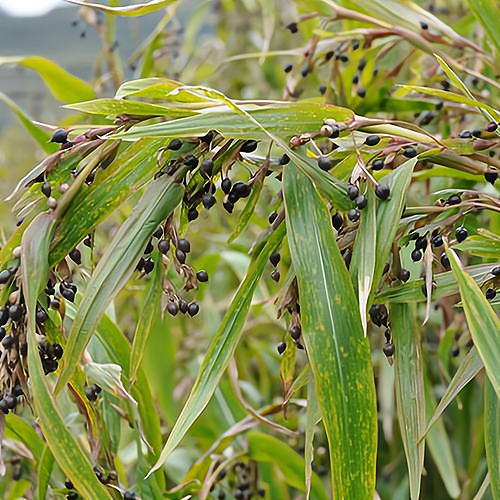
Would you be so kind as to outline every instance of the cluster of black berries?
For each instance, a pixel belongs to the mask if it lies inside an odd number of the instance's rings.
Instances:
[[[300,321],[300,305],[297,303],[289,306],[288,311],[291,315],[291,321],[289,326],[288,331],[297,348],[304,351],[304,346],[300,341],[302,334],[302,329]],[[282,341],[277,346],[277,352],[281,355],[285,352],[286,348],[286,342]]]
[[[271,277],[275,282],[279,282],[280,278],[280,273],[277,268],[278,265],[281,259],[281,256],[278,250],[271,255],[269,259],[270,263],[274,266],[275,269],[271,272]]]
[[[236,500],[249,500],[256,499],[255,493],[260,498],[264,498],[266,493],[264,489],[260,488],[255,491],[255,487],[251,481],[251,468],[243,462],[237,462],[230,471],[231,480],[228,480],[228,474],[226,470],[222,469],[218,474],[216,480],[218,484],[218,489],[217,500],[225,500],[230,498],[226,492],[228,490],[232,490],[232,497]],[[213,492],[217,487],[214,483],[210,491]]]
[[[5,392],[1,395],[0,400],[0,409],[4,414],[8,414],[8,413],[16,408],[20,399],[23,395],[23,391],[20,385],[16,384],[11,391]]]
[[[50,344],[49,340],[44,339],[39,343],[39,353],[42,363],[43,368],[46,375],[56,371],[58,367],[58,360],[62,357],[63,353],[63,349],[59,343]]]
[[[350,184],[347,189],[347,195],[349,199],[355,202],[356,208],[350,209],[346,217],[353,223],[359,222],[360,217],[360,211],[366,207],[368,203],[368,199],[366,195],[361,193],[358,184]],[[385,200],[389,198],[390,194],[390,187],[386,184],[379,182],[375,188],[375,195],[381,200]],[[334,214],[335,220],[332,217],[332,223],[337,230],[341,229],[343,222],[343,220],[339,214]]]
[[[183,314],[187,314],[192,317],[199,313],[199,305],[196,301],[189,302],[182,298],[175,297],[171,299],[167,305],[167,310],[172,316],[176,316],[179,311]]]
[[[102,389],[97,384],[93,384],[88,386],[85,388],[85,394],[87,398],[90,402],[94,402],[97,401],[98,395],[101,393]]]
[[[388,312],[386,306],[382,304],[373,304],[370,308],[369,313],[371,321],[378,327],[385,327],[385,331],[384,333],[386,341],[382,349],[387,358],[391,359],[394,354],[395,348],[392,339]]]
[[[489,280],[491,284],[486,290],[485,295],[488,300],[492,300],[496,297],[497,293],[497,291],[495,287],[495,282],[498,287],[498,278],[500,278],[500,266],[495,266],[491,271],[493,278],[492,280]]]

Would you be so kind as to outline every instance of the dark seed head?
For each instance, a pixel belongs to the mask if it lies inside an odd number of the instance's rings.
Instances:
[[[281,165],[285,165],[289,163],[290,161],[289,155],[285,154],[280,158],[279,163]]]
[[[383,347],[383,351],[386,356],[389,357],[393,356],[395,352],[395,348],[393,343],[391,342],[386,342]]]
[[[70,480],[66,480],[65,482],[65,486],[66,488],[72,490],[70,489],[74,489],[74,485],[73,484]]]
[[[457,228],[455,232],[455,235],[458,243],[459,243],[465,240],[468,236],[468,232],[466,228],[462,226],[458,228]]]
[[[189,154],[191,155],[186,156],[183,163],[188,167],[191,169],[193,169],[197,167],[199,162],[199,159],[193,155]]]
[[[337,231],[341,229],[343,225],[343,220],[342,216],[338,213],[335,213],[332,217],[332,224],[333,226]]]
[[[302,333],[300,324],[294,324],[290,326],[289,331],[289,332],[291,336],[294,340],[298,340],[300,339]]]
[[[464,130],[459,133],[459,138],[466,139],[472,138],[472,133],[468,130]]]
[[[177,243],[177,248],[185,253],[189,253],[191,249],[190,244],[190,243],[187,239],[183,238],[180,238]]]
[[[200,137],[200,141],[205,143],[209,144],[213,141],[214,135],[212,131],[208,131],[204,136]]]
[[[476,129],[472,131],[472,133],[473,137],[480,138],[482,134],[482,130],[478,129]]]
[[[12,394],[14,397],[18,397],[23,396],[24,393],[22,388],[20,384],[16,384],[13,388],[12,390]]]
[[[61,291],[61,295],[67,300],[70,302],[74,302],[75,297],[75,293],[72,289],[68,288],[63,288]]]
[[[399,279],[404,282],[406,282],[409,280],[410,276],[410,271],[407,270],[402,268],[399,273]]]
[[[41,189],[42,192],[47,198],[51,196],[51,187],[50,183],[46,181],[42,184]]]
[[[202,203],[204,207],[208,210],[213,207],[216,203],[216,198],[212,194],[206,193],[204,193],[202,199]]]
[[[491,275],[492,274],[495,276],[500,276],[500,266],[498,266],[494,267],[491,271]]]
[[[321,84],[318,90],[319,90],[319,91],[321,95],[325,95],[327,90],[327,86],[325,84]]]
[[[489,122],[485,128],[486,131],[491,133],[497,130],[498,124],[495,122]]]
[[[384,160],[382,159],[377,159],[373,161],[371,165],[372,169],[372,170],[379,171],[383,169],[384,167]]]
[[[188,303],[187,301],[183,299],[179,299],[179,309],[181,313],[186,314],[188,310]]]
[[[214,164],[212,159],[208,158],[202,162],[200,169],[200,173],[205,179],[209,179],[212,175],[213,170],[213,166]]]
[[[163,254],[167,254],[169,250],[170,246],[170,244],[169,240],[161,239],[163,240],[159,240],[157,245],[159,252]]]
[[[297,23],[293,22],[286,26],[286,30],[287,29],[293,34],[297,33],[298,31],[298,27]]]
[[[181,250],[182,249],[177,248],[176,251],[176,257],[180,264],[185,264],[186,260],[186,253]]]
[[[85,389],[85,394],[88,400],[92,402],[95,402],[97,399],[97,395],[95,392],[93,387],[91,386],[87,386]]]
[[[366,89],[362,88],[364,87],[359,87],[357,91],[357,95],[362,98],[364,98],[366,95]]]
[[[221,188],[224,193],[227,194],[230,192],[232,185],[231,180],[227,177],[223,179],[221,183]]]
[[[201,270],[196,273],[197,279],[200,282],[208,282],[209,278],[208,274],[205,270]]]
[[[277,350],[280,355],[282,355],[286,349],[286,343],[284,342],[280,342],[277,346]]]
[[[366,61],[363,57],[363,59],[361,59],[358,65],[358,71],[361,72],[363,71],[366,65]]]
[[[63,349],[61,345],[57,343],[54,343],[52,347],[54,356],[56,359],[60,359],[62,357],[63,353]]]
[[[279,271],[275,269],[275,270],[272,271],[270,276],[272,280],[278,283],[280,280],[280,278],[281,276]]]
[[[292,64],[288,64],[286,65],[285,65],[283,69],[285,73],[290,73],[292,71],[293,67],[293,65]]]
[[[450,268],[450,262],[448,256],[445,254],[447,253],[442,253],[440,257],[440,261],[443,267],[447,270],[451,269]]]
[[[1,327],[0,328],[0,340],[2,340],[6,335],[6,330],[3,326]]]
[[[179,150],[182,146],[182,142],[181,140],[176,138],[171,141],[167,147],[169,149],[173,151],[175,151]]]
[[[358,221],[360,217],[360,212],[356,209],[351,209],[348,213],[348,219],[353,223]]]
[[[446,201],[448,205],[456,205],[461,203],[461,197],[458,195],[454,194],[454,195],[449,196],[447,200]]]
[[[151,259],[149,258],[145,260],[144,265],[144,272],[147,274],[151,273],[153,271],[154,267],[154,261]]]
[[[414,158],[418,154],[416,149],[414,147],[408,146],[410,147],[405,147],[403,150],[403,155],[407,158]]]
[[[247,184],[243,182],[239,181],[234,184],[231,190],[230,194],[234,193],[238,198],[245,198],[249,196],[250,192],[250,186]]]
[[[428,24],[422,21],[420,21],[420,25],[423,31],[424,30],[428,30]]]
[[[458,345],[454,345],[451,349],[450,352],[453,357],[457,357],[460,353],[460,347]]]
[[[272,224],[276,219],[278,215],[277,212],[273,212],[269,214],[268,219],[269,223]]]
[[[227,202],[232,205],[234,205],[240,198],[235,192],[231,191],[228,195]]]
[[[50,142],[63,144],[67,142],[68,133],[63,129],[60,128],[55,131],[52,137]]]
[[[15,344],[15,338],[10,335],[6,335],[2,340],[2,346],[7,350],[11,349]]]
[[[22,310],[20,306],[16,304],[14,304],[10,306],[9,311],[9,318],[13,321],[17,322],[21,317],[22,313]]]
[[[124,500],[137,500],[137,498],[136,494],[132,491],[126,491],[124,494]]]
[[[81,253],[79,249],[78,248],[74,248],[69,254],[70,259],[78,265],[82,264],[81,263]]]
[[[145,249],[144,254],[148,255],[152,253],[154,249],[151,239],[147,244],[146,248]]]
[[[352,184],[348,186],[347,193],[348,197],[352,200],[355,200],[359,195],[359,190],[358,186]]]
[[[422,258],[422,254],[421,250],[415,249],[414,249],[411,254],[411,257],[414,262],[417,262],[421,260]]]
[[[233,211],[234,207],[233,203],[232,203],[228,201],[224,201],[223,204],[224,209],[229,213],[231,214]]]
[[[425,250],[427,246],[427,237],[423,236],[424,237],[418,237],[415,241],[415,249],[418,250]]]
[[[4,399],[6,403],[9,410],[13,410],[16,408],[17,404],[17,398],[12,396],[6,395],[8,396],[4,396]]]
[[[377,135],[371,135],[367,137],[366,136],[365,142],[364,144],[368,146],[373,146],[377,145],[380,141],[380,137]]]
[[[375,190],[375,193],[378,198],[382,200],[386,200],[390,195],[390,187],[386,184],[382,183],[378,184]]]
[[[318,156],[317,161],[318,165],[321,170],[327,171],[331,169],[333,165],[332,161],[330,158],[323,156]]]
[[[162,237],[163,235],[163,229],[161,226],[153,233],[153,237],[158,239]]]
[[[198,218],[199,214],[196,208],[190,208],[187,213],[187,217],[189,222],[190,222]]]
[[[359,75],[355,75],[352,80],[352,84],[355,85],[357,85],[359,82]]]
[[[256,150],[257,148],[257,141],[253,140],[248,140],[244,142],[240,149],[240,151],[246,153],[250,153]]]
[[[491,300],[495,298],[496,294],[496,290],[492,288],[488,288],[486,291],[485,295],[488,300]]]
[[[279,252],[276,252],[272,254],[269,259],[272,265],[276,267],[280,261],[281,257]]]
[[[367,197],[365,195],[361,195],[357,197],[355,201],[357,208],[360,210],[364,209],[367,205],[368,201]]]
[[[302,70],[301,73],[302,77],[307,77],[308,73],[309,75],[310,70],[307,64],[306,64]]]
[[[490,183],[493,184],[494,184],[498,177],[498,172],[494,171],[490,172],[486,172],[484,175],[485,180]]]
[[[345,63],[349,61],[349,59],[347,55],[345,54],[340,54],[338,55],[337,55],[336,59],[341,61]]]
[[[188,309],[187,311],[189,315],[190,316],[192,317],[199,313],[199,306],[196,302],[192,302],[188,304]]]
[[[0,285],[6,284],[10,279],[12,275],[11,271],[7,269],[0,272]]]
[[[443,245],[443,239],[441,235],[436,235],[432,240],[432,246],[436,248],[437,248]]]
[[[175,316],[176,316],[179,311],[179,308],[176,302],[169,302],[167,306],[167,310],[170,315]]]

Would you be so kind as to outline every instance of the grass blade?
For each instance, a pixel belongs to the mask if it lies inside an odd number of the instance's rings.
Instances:
[[[285,231],[284,223],[272,234],[262,251],[253,258],[245,278],[241,283],[231,304],[209,346],[188,399],[183,408],[170,434],[157,462],[148,475],[160,468],[172,452],[181,441],[191,426],[208,404],[218,385],[220,380],[232,357],[239,341],[241,331],[251,304],[252,297],[269,258],[279,245],[284,237]]]
[[[425,399],[419,334],[415,322],[416,315],[414,306],[406,304],[391,305],[390,313],[392,330],[395,348],[395,373],[397,412],[409,474],[410,496],[412,500],[417,500],[419,497],[425,449],[425,441],[417,442],[425,427]]]
[[[57,407],[56,402],[49,388],[42,366],[38,350],[38,343],[36,337],[36,309],[38,296],[45,286],[49,269],[48,262],[49,245],[52,232],[52,217],[46,213],[42,213],[32,222],[23,235],[21,259],[23,263],[22,270],[22,285],[27,310],[28,326],[28,366],[35,411],[39,419],[40,425],[47,443],[60,467],[66,475],[73,483],[83,497],[100,499],[104,500],[111,499],[110,495],[96,477],[89,460],[67,426]]]
[[[77,5],[98,10],[108,14],[126,17],[134,17],[141,16],[152,13],[164,8],[165,8],[176,0],[152,0],[146,3],[132,5],[128,6],[116,7],[95,3],[78,0],[65,0],[68,2]]]
[[[312,490],[312,481],[313,475],[312,464],[314,457],[314,434],[318,423],[321,419],[321,413],[317,401],[314,380],[311,376],[309,381],[308,388],[305,437],[305,450],[304,452],[305,470],[306,500],[309,500]]]
[[[494,45],[498,54],[500,51],[500,33],[498,29],[497,19],[498,15],[498,2],[494,0],[467,0],[467,3],[472,14],[481,25],[490,40]]]
[[[37,493],[36,500],[45,500],[46,498],[48,488],[50,479],[52,475],[53,467],[55,462],[54,457],[49,447],[46,445],[42,454],[40,462],[38,466],[37,481],[38,482],[37,489]]]
[[[498,369],[498,364],[500,357],[500,338],[497,334],[500,330],[500,320],[481,290],[474,280],[464,269],[457,255],[453,249],[447,247],[446,252],[450,261],[451,267],[459,288],[462,304],[472,338],[485,367],[486,373],[494,388],[500,398],[500,372]]]
[[[494,500],[500,500],[500,401],[498,395],[490,381],[486,380],[484,386],[484,423],[485,429],[484,433],[486,456],[490,480],[491,492]]]
[[[68,381],[77,365],[84,350],[103,314],[107,307],[131,276],[148,241],[159,224],[163,220],[175,209],[182,199],[183,188],[170,177],[163,176],[150,184],[133,213],[121,227],[106,250],[95,270],[89,283],[70,331],[62,368],[55,391],[60,391]]]
[[[297,276],[301,308],[301,317],[305,343],[316,386],[318,402],[329,443],[332,474],[332,487],[335,498],[373,498],[375,487],[375,464],[377,441],[377,418],[374,387],[369,345],[363,334],[358,305],[349,275],[334,236],[329,213],[323,201],[309,179],[290,162],[284,173],[284,197],[287,214],[287,230],[293,266]]]

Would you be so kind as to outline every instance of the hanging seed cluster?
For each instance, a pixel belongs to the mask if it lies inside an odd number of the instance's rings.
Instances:
[[[221,469],[216,467],[219,471],[213,484],[210,491],[218,500],[228,500],[232,499],[239,500],[257,500],[260,498],[266,498],[266,490],[259,485],[257,462],[251,460],[248,462],[238,461],[230,467]]]

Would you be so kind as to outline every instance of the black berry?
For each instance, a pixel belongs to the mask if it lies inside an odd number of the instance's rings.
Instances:
[[[284,342],[280,342],[277,346],[277,350],[280,355],[286,350],[286,343]]]
[[[201,270],[196,273],[197,279],[198,281],[203,282],[208,282],[209,278],[208,274],[205,270]]]
[[[195,316],[199,311],[199,305],[195,302],[190,302],[192,303],[188,304],[188,309],[187,311],[190,317]]]
[[[458,195],[452,195],[448,197],[447,202],[448,205],[456,205],[461,203],[461,197]]]
[[[257,148],[257,141],[253,140],[248,140],[244,142],[240,149],[240,151],[246,153],[250,153],[256,150]]]
[[[410,146],[409,147],[405,147],[403,150],[403,155],[407,158],[414,158],[418,154],[416,149]]]
[[[213,164],[214,166],[213,160],[209,158],[206,158],[201,165],[200,170],[201,175],[205,178],[208,179],[212,176],[213,168]]]
[[[495,298],[496,294],[496,290],[492,288],[488,288],[485,293],[486,299],[491,300]]]
[[[341,229],[343,225],[343,220],[342,216],[338,213],[335,213],[332,217],[332,224],[333,226],[337,231]]]
[[[321,170],[327,171],[331,169],[333,165],[332,161],[330,158],[323,156],[319,156],[317,160],[318,165]]]
[[[459,243],[463,241],[468,237],[468,233],[467,229],[462,226],[456,229],[455,234],[458,243]]]
[[[409,271],[405,269],[401,269],[399,273],[399,278],[401,281],[406,282],[409,280],[410,276],[410,271]]]
[[[227,194],[231,191],[232,184],[230,179],[227,177],[223,179],[221,183],[221,188],[224,193]]]
[[[63,144],[67,142],[68,133],[63,129],[60,128],[55,131],[52,137],[50,142],[58,143]]]
[[[198,158],[193,155],[188,155],[184,160],[184,165],[185,165],[191,169],[193,169],[197,167],[199,162]]]
[[[443,239],[441,235],[436,235],[432,240],[432,246],[436,248],[442,246],[443,244]]]
[[[357,209],[361,210],[365,208],[367,206],[368,200],[366,196],[365,195],[361,195],[357,197],[355,201]]]
[[[388,357],[389,357],[393,356],[395,352],[395,348],[393,343],[392,342],[388,342],[384,344],[383,349],[384,354]]]
[[[365,142],[364,144],[368,146],[373,146],[377,145],[380,141],[380,137],[377,135],[371,135],[367,137],[366,136]]]
[[[372,169],[373,170],[378,171],[383,169],[384,167],[384,160],[382,159],[377,159],[373,161],[371,165]]]
[[[179,310],[179,308],[176,302],[169,302],[167,306],[167,310],[170,315],[175,316],[176,316]]]
[[[167,254],[169,250],[170,246],[170,244],[169,240],[161,239],[163,240],[159,240],[157,245],[159,252],[163,254]]]
[[[182,141],[179,139],[173,139],[169,144],[167,147],[169,149],[173,151],[175,151],[179,150],[182,146]]]
[[[351,200],[355,200],[359,195],[359,188],[355,185],[349,185],[347,191],[348,196]]]
[[[386,200],[390,195],[390,187],[386,184],[382,183],[378,184],[375,190],[375,193],[378,198],[382,200]]]
[[[231,190],[230,194],[234,193],[238,198],[245,198],[249,196],[250,192],[250,187],[248,184],[239,181],[234,184]]]
[[[422,253],[420,250],[416,249],[412,251],[411,256],[412,260],[415,262],[417,262],[421,260],[422,258]]]
[[[178,247],[176,250],[176,257],[180,264],[185,264],[186,260],[186,253],[181,250]]]
[[[358,210],[356,209],[351,209],[348,213],[348,219],[353,223],[358,221],[360,217],[360,214]]]

